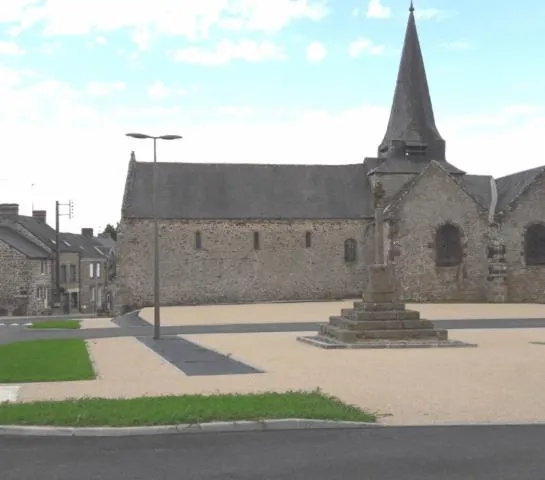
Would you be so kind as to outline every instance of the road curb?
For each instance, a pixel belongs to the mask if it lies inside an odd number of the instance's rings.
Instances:
[[[158,426],[126,427],[68,427],[22,426],[0,426],[0,436],[57,436],[100,437],[113,437],[155,435],[201,433],[269,431],[311,429],[379,428],[386,426],[379,423],[374,423],[297,419],[280,419],[278,420],[219,422],[214,422],[198,424],[185,424]]]

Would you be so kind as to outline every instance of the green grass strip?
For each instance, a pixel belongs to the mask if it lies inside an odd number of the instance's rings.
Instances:
[[[375,422],[377,416],[345,404],[335,398],[324,395],[318,391],[312,392],[303,392],[292,391],[285,393],[270,393],[243,395],[196,395],[153,397],[142,397],[134,399],[87,399],[52,402],[17,403],[0,405],[0,425],[101,426],[145,426],[218,421],[257,420],[291,418]]]
[[[46,321],[38,322],[33,324],[28,328],[35,329],[80,329],[80,321],[74,320],[51,320],[50,321]]]
[[[94,372],[84,340],[78,339],[62,339],[60,340],[38,340],[12,343],[5,345],[0,345],[0,383],[46,382],[56,381],[86,380],[95,378]]]

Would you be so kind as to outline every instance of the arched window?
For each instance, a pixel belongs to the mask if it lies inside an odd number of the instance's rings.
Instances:
[[[531,225],[526,229],[524,241],[524,248],[526,265],[545,265],[545,225],[539,223]]]
[[[347,239],[344,244],[344,258],[346,263],[352,263],[356,261],[357,259],[357,244],[356,240],[351,238],[352,239]]]
[[[460,229],[456,226],[450,223],[446,223],[437,229],[435,239],[436,263],[437,266],[458,266],[462,261],[463,254]]]

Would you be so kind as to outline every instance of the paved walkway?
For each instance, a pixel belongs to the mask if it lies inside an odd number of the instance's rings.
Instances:
[[[545,344],[545,319],[536,317],[544,306],[522,309],[508,308],[510,316],[498,309],[479,309],[484,318],[472,320],[465,319],[435,320],[438,327],[448,327],[452,339],[479,344],[476,349],[373,350],[326,351],[297,342],[297,335],[312,334],[316,331],[315,306],[311,305],[305,321],[294,323],[278,316],[283,308],[288,313],[296,309],[301,314],[307,304],[279,304],[266,319],[277,318],[277,323],[258,322],[254,316],[240,317],[241,311],[237,306],[237,324],[226,324],[213,320],[221,310],[216,306],[214,315],[200,319],[200,324],[187,323],[198,321],[194,313],[184,324],[162,328],[163,333],[181,336],[166,338],[154,346],[150,338],[152,326],[98,328],[78,331],[34,331],[12,328],[0,332],[0,342],[39,338],[87,338],[88,348],[98,375],[94,381],[38,383],[21,385],[11,396],[23,401],[92,397],[124,398],[189,393],[249,393],[253,392],[320,389],[349,403],[383,414],[385,423],[399,425],[450,422],[545,421],[542,393],[545,388]],[[228,364],[248,369],[242,373],[221,370]],[[323,313],[338,312],[338,306],[330,303]],[[525,313],[528,318],[512,319],[514,313]],[[185,345],[174,353],[173,344]],[[235,320],[235,313],[220,318]],[[205,369],[216,369],[215,374],[206,374]],[[138,336],[148,337],[143,343]]]

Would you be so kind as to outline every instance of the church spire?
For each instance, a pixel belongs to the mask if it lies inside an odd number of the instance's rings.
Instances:
[[[379,148],[379,157],[405,157],[409,155],[429,160],[445,161],[445,143],[436,127],[426,74],[415,21],[413,1],[410,2],[409,15],[397,80],[391,112],[385,136]]]

